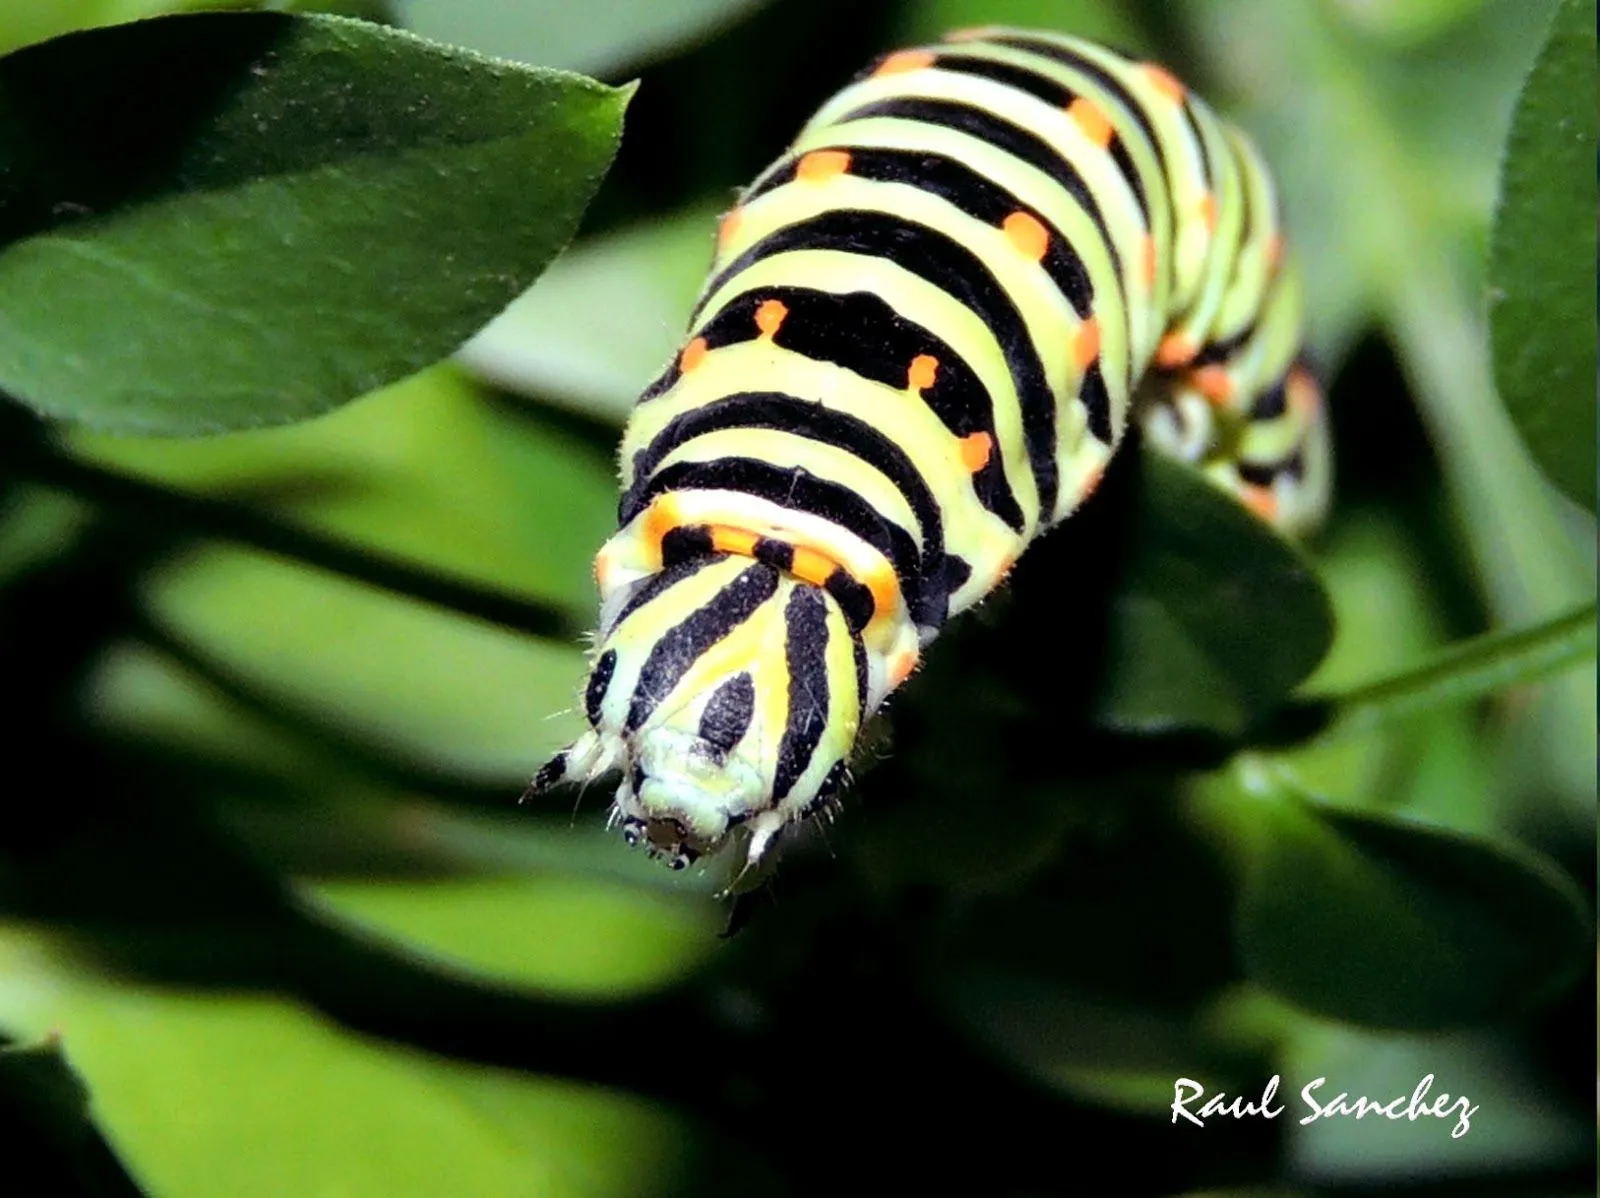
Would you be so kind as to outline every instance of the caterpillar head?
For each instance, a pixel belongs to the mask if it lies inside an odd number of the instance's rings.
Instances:
[[[614,766],[622,772],[611,816],[630,841],[678,869],[743,835],[748,863],[756,863],[786,826],[811,814],[840,786],[862,716],[866,692],[866,653],[832,596],[771,566],[742,556],[711,555],[673,566],[622,592],[609,603],[584,699],[591,730],[548,763],[533,782],[535,791],[566,781],[593,779]]]

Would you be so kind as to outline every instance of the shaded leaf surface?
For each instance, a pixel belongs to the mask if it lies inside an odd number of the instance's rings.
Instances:
[[[142,1183],[161,1195],[266,1195],[332,1193],[351,1195],[620,1195],[652,1192],[652,1183],[671,1178],[678,1159],[671,1122],[642,1103],[568,1083],[464,1065],[349,1033],[285,999],[114,986],[80,973],[43,938],[9,927],[0,936],[12,984],[0,987],[0,1020],[28,1032],[55,1027],[93,1092],[95,1110],[109,1137]]]
[[[213,14],[170,18],[77,34],[19,52],[0,64],[0,386],[47,414],[133,432],[194,433],[304,419],[445,356],[531,282],[571,235],[612,154],[627,95],[581,77],[496,63],[357,21],[273,14]]]
[[[1333,640],[1332,605],[1305,556],[1188,468],[1146,450],[1141,459],[1142,480],[1126,570],[1112,598],[1104,685],[1096,705],[1098,720],[1114,727],[1145,730],[1193,727],[1235,736],[1312,671]]]
[[[1535,1006],[1572,979],[1584,964],[1591,928],[1585,904],[1570,879],[1539,858],[1505,845],[1392,816],[1339,810],[1308,799],[1277,779],[1262,779],[1250,791],[1200,808],[1225,821],[1235,842],[1246,847],[1235,934],[1246,972],[1260,983],[1311,1011],[1370,1026],[1416,1029],[1449,1027],[1507,1017]]]
[[[1547,40],[1518,100],[1503,166],[1500,204],[1492,239],[1490,309],[1495,378],[1502,397],[1535,458],[1567,495],[1592,509],[1596,499],[1595,305],[1596,209],[1596,8],[1594,0],[1567,0],[1558,9]]]

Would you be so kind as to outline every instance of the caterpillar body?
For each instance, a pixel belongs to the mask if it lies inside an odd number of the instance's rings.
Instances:
[[[749,865],[841,790],[861,724],[904,682],[947,620],[994,591],[1029,544],[1090,496],[1132,417],[1154,445],[1193,464],[1262,518],[1291,533],[1312,528],[1328,503],[1329,444],[1319,389],[1301,360],[1302,286],[1284,243],[1275,188],[1255,148],[1164,69],[1064,35],[991,27],[884,56],[829,100],[721,221],[713,265],[680,352],[640,399],[623,436],[619,529],[597,554],[601,623],[582,705],[591,729],[538,772],[533,790],[621,770],[612,814],[625,836],[676,868],[738,840]]]

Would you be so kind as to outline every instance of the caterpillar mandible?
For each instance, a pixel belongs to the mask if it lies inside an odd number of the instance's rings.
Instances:
[[[1091,495],[1133,414],[1154,445],[1195,465],[1262,518],[1293,534],[1315,526],[1329,501],[1330,449],[1320,390],[1302,361],[1302,282],[1284,247],[1276,190],[1255,148],[1165,69],[1065,35],[991,27],[882,57],[821,107],[785,154],[754,181],[720,223],[714,261],[680,352],[640,399],[622,439],[619,527],[594,562],[603,606],[583,707],[591,729],[540,769],[532,790],[621,770],[611,817],[626,837],[677,869],[738,839],[750,866],[842,789],[859,728],[913,670],[946,621],[994,591],[1029,544]]]

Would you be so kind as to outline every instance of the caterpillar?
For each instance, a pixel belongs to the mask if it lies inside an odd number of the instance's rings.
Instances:
[[[1302,356],[1303,284],[1285,245],[1277,192],[1256,148],[1164,68],[1064,35],[997,27],[952,34],[939,44],[884,55],[829,100],[720,221],[713,263],[679,352],[639,399],[622,439],[619,527],[594,560],[602,610],[582,707],[591,728],[539,770],[530,791],[621,771],[611,815],[626,839],[678,869],[737,840],[749,869],[785,832],[836,800],[861,726],[907,678],[947,620],[991,594],[1035,537],[1068,517],[1094,490],[1132,418],[1151,444],[1192,464],[1264,520],[1293,535],[1315,527],[1329,501],[1330,451],[1321,393]]]

